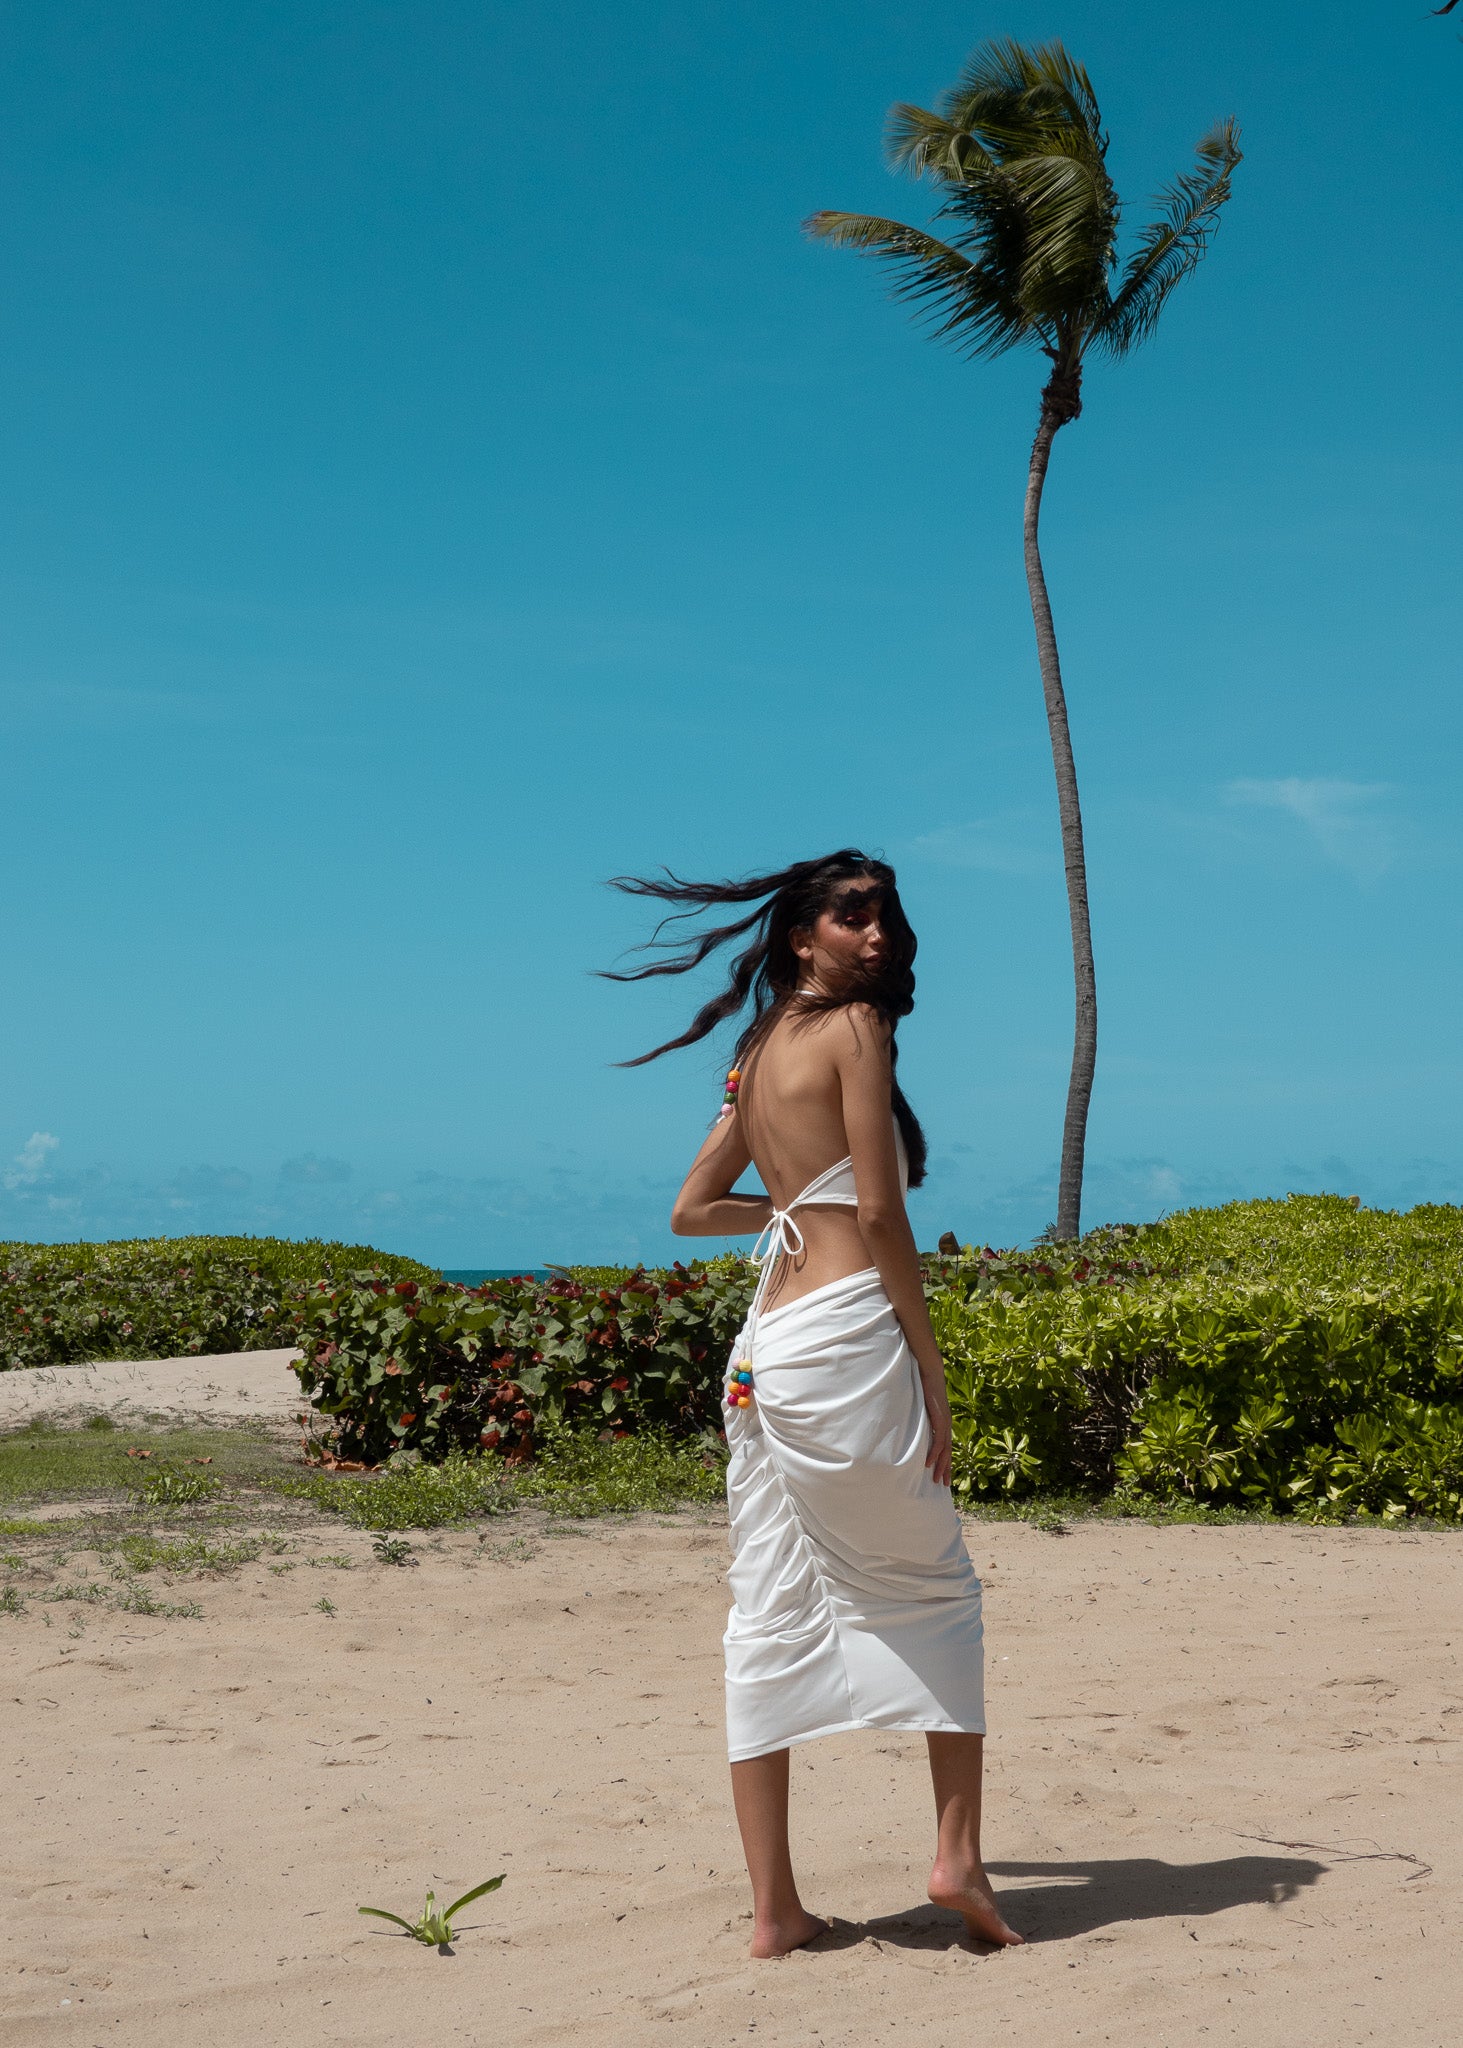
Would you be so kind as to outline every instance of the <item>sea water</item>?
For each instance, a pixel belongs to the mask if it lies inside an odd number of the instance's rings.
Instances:
[[[550,1268],[515,1267],[499,1269],[443,1269],[442,1276],[444,1281],[473,1288],[477,1288],[492,1280],[524,1277],[539,1281],[546,1281],[551,1277]]]

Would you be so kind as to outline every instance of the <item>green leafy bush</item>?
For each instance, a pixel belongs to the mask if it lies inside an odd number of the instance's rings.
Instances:
[[[977,1250],[925,1260],[932,1316],[946,1361],[955,1426],[954,1482],[960,1499],[1016,1501],[1038,1493],[1079,1493],[1328,1516],[1357,1511],[1463,1518],[1463,1211],[1428,1206],[1404,1216],[1363,1211],[1339,1197],[1295,1197],[1178,1215],[1154,1226],[1108,1226],[1080,1242],[1024,1254]],[[549,1282],[496,1282],[476,1291],[363,1275],[312,1290],[301,1309],[301,1385],[332,1426],[331,1448],[338,1456],[377,1464],[403,1448],[431,1459],[484,1446],[517,1461],[591,1425],[602,1435],[655,1432],[710,1445],[720,1434],[722,1372],[750,1295],[752,1274],[742,1261],[653,1273],[570,1272]]]
[[[362,1248],[316,1241],[233,1238],[187,1238],[48,1246],[11,1243],[0,1247],[0,1369],[126,1358],[170,1357],[281,1347],[295,1343],[299,1299],[306,1286],[366,1267],[392,1279],[436,1280],[434,1269]]]
[[[1293,1194],[1281,1200],[1258,1200],[1184,1211],[1127,1233],[1138,1257],[1182,1277],[1206,1273],[1267,1284],[1327,1291],[1338,1288],[1449,1285],[1463,1281],[1463,1208],[1425,1204],[1404,1212],[1369,1210],[1346,1198]]]
[[[1459,1285],[1460,1212],[1431,1208],[1408,1217],[1374,1216],[1334,1197],[1293,1197],[1286,1203],[1237,1204],[1137,1230],[1098,1232],[1076,1248],[1015,1264],[987,1254],[949,1262],[930,1306],[949,1372],[956,1439],[956,1486],[972,1498],[1083,1487],[1324,1516],[1353,1510],[1463,1516],[1463,1285]]]
[[[437,1459],[453,1448],[488,1448],[511,1458],[526,1455],[541,1424],[595,1425],[615,1433],[660,1427],[681,1436],[716,1436],[726,1356],[750,1300],[752,1276],[741,1264],[622,1273],[614,1286],[590,1285],[571,1274],[545,1282],[495,1280],[476,1290],[356,1274],[345,1284],[320,1283],[303,1301],[299,1339],[304,1355],[295,1368],[307,1397],[335,1425],[331,1449],[338,1457],[376,1464],[404,1447]]]

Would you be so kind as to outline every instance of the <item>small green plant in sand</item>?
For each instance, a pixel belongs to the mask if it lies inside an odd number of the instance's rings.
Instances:
[[[403,1567],[419,1565],[419,1559],[415,1556],[412,1545],[402,1537],[379,1533],[373,1538],[372,1549],[377,1561],[385,1565]]]
[[[283,1539],[248,1535],[236,1541],[212,1542],[198,1535],[166,1540],[148,1534],[123,1537],[118,1547],[121,1565],[135,1574],[160,1569],[175,1575],[197,1574],[224,1575],[258,1559],[266,1550],[277,1555],[287,1547]]]
[[[138,1615],[171,1619],[202,1619],[203,1608],[195,1601],[172,1603],[157,1600],[145,1586],[134,1583],[123,1590],[116,1603],[119,1611]]]
[[[386,1910],[360,1906],[358,1913],[387,1920],[401,1928],[412,1938],[426,1945],[445,1950],[452,1937],[451,1920],[461,1909],[502,1885],[505,1873],[475,1887],[444,1910],[437,1909],[434,1891],[428,1890],[423,1913],[415,1924]]]
[[[217,1481],[202,1474],[163,1469],[150,1474],[140,1489],[141,1499],[147,1506],[166,1509],[198,1504],[219,1490]]]

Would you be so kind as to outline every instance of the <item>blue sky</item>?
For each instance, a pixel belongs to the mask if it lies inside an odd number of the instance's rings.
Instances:
[[[588,978],[644,930],[601,879],[623,869],[734,873],[853,841],[888,853],[921,938],[919,1008],[902,1033],[904,1077],[934,1143],[917,1229],[1012,1242],[1050,1220],[1070,1036],[1070,971],[1050,765],[1020,564],[1019,510],[1041,362],[970,366],[919,336],[870,266],[802,240],[800,219],[822,205],[927,216],[926,195],[881,168],[880,129],[894,99],[932,100],[986,35],[1061,36],[1094,74],[1133,217],[1218,115],[1237,114],[1248,150],[1220,236],[1145,351],[1089,375],[1085,416],[1058,440],[1044,530],[1088,823],[1102,1030],[1085,1219],[1140,1218],[1186,1202],[1324,1186],[1389,1205],[1463,1198],[1459,777],[1463,45],[1451,23],[1396,4],[825,5],[748,0],[693,7],[238,0],[232,8],[58,3],[13,15],[0,91],[0,523],[1,1235],[48,1239],[227,1229],[350,1235],[454,1266],[670,1255],[668,1199],[720,1096],[716,1052],[614,1070],[686,1014],[695,991],[622,989]]]

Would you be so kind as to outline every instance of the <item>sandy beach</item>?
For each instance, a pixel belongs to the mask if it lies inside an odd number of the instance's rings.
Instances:
[[[115,1360],[73,1366],[41,1367],[0,1373],[0,1430],[12,1430],[40,1416],[59,1422],[77,1420],[94,1413],[108,1413],[120,1422],[187,1418],[216,1423],[235,1420],[288,1421],[304,1406],[299,1380],[289,1366],[301,1354],[295,1349],[269,1350],[152,1361]]]
[[[1032,1938],[1022,1951],[982,1954],[923,1895],[932,1821],[920,1738],[868,1732],[794,1752],[795,1837],[808,1903],[837,1923],[815,1948],[771,1965],[747,1960],[748,1900],[726,1788],[720,1696],[725,1531],[716,1517],[680,1517],[561,1526],[528,1514],[415,1542],[415,1569],[378,1563],[366,1536],[316,1519],[294,1525],[289,1549],[218,1580],[148,1578],[159,1598],[198,1600],[202,1618],[168,1619],[59,1604],[1,1616],[6,1807],[0,2044],[168,2048],[299,2043],[691,2043],[1050,2042],[1347,2044],[1383,2039],[1446,2048],[1457,2040],[1456,1926],[1463,1719],[1463,1534],[1086,1524],[1060,1536],[1019,1524],[970,1524],[972,1551],[986,1584],[991,1728],[986,1852],[1009,1918]],[[454,1955],[441,1956],[356,1915],[360,1903],[416,1915],[428,1883],[443,1901],[501,1870],[508,1882],[464,1915]]]

